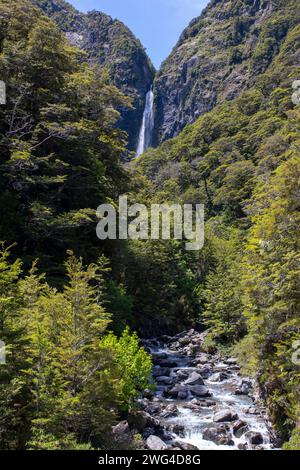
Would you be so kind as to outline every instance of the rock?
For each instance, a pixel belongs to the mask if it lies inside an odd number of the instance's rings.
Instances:
[[[167,406],[161,415],[164,419],[168,418],[177,416],[178,412],[177,406],[175,404],[171,404]]]
[[[146,445],[149,450],[167,450],[168,448],[168,447],[163,440],[158,437],[154,435],[150,435],[147,439],[146,441]]]
[[[177,396],[177,399],[180,400],[185,400],[188,396],[188,392],[186,391],[180,391]]]
[[[202,379],[208,379],[212,374],[212,368],[210,366],[206,366],[204,367],[199,369],[198,373],[204,378]]]
[[[164,391],[164,396],[169,397],[177,400],[179,392],[181,395],[179,396],[184,396],[185,393],[185,398],[187,397],[188,391],[185,386],[180,385],[176,385],[172,388]]]
[[[260,413],[260,412],[257,408],[253,407],[249,407],[246,411],[247,414],[254,415],[259,415]]]
[[[248,444],[246,443],[242,443],[238,444],[238,449],[241,450],[247,450],[248,446]]]
[[[233,426],[233,434],[238,438],[239,438],[249,430],[247,423],[241,420],[239,420],[235,422]]]
[[[179,450],[190,451],[195,450],[199,450],[199,448],[191,444],[181,441],[177,441],[176,440],[175,445],[178,446]]]
[[[190,342],[190,338],[186,337],[182,337],[184,338],[180,338],[178,342],[180,346],[185,346],[189,344]]]
[[[228,366],[228,365],[223,362],[217,362],[219,363],[215,364],[214,368],[217,372],[221,372],[225,370],[227,370]]]
[[[199,405],[194,404],[190,402],[189,402],[185,404],[184,403],[184,408],[187,409],[193,410],[194,411],[198,411],[199,409]]]
[[[213,382],[221,382],[227,379],[228,379],[228,375],[224,372],[217,372],[210,377],[210,381]]]
[[[203,432],[203,439],[206,440],[211,441],[218,445],[226,445],[230,446],[234,445],[234,442],[231,435],[228,431],[226,427],[209,427],[211,428],[206,428]]]
[[[237,390],[235,390],[235,395],[247,395],[251,392],[252,388],[252,384],[250,380],[244,379],[239,383]]]
[[[205,406],[210,407],[212,407],[216,405],[216,402],[212,400],[205,400]]]
[[[167,441],[171,441],[173,440],[173,436],[171,432],[164,429],[162,433],[161,432],[159,436],[164,442]]]
[[[185,429],[183,425],[177,424],[170,424],[167,426],[167,430],[174,434],[178,435],[178,436],[183,438],[185,435]]]
[[[131,427],[135,429],[139,432],[141,432],[146,428],[153,428],[157,430],[161,430],[162,428],[160,421],[152,416],[148,413],[144,411],[132,411],[129,415],[128,417],[128,421]]]
[[[152,360],[154,364],[158,364],[163,360],[167,359],[168,357],[169,356],[165,353],[152,353]]]
[[[208,388],[202,385],[196,385],[194,386],[190,386],[189,389],[193,395],[204,398],[209,397],[213,396],[212,395],[209,391]]]
[[[259,445],[263,444],[264,440],[262,434],[258,432],[249,431],[251,432],[247,432],[245,436],[248,442],[253,445]]]
[[[171,370],[168,368],[163,368],[159,366],[155,366],[153,370],[152,374],[154,378],[161,376],[170,376]]]
[[[144,439],[146,439],[150,436],[155,434],[155,429],[153,428],[147,427],[143,430],[142,435]]]
[[[236,365],[238,361],[237,362],[237,358],[232,357],[230,358],[229,358],[225,360],[226,364],[232,365]]]
[[[196,363],[203,364],[207,364],[205,363],[209,362],[210,356],[208,354],[204,353],[201,353],[197,355],[195,359],[198,362]]]
[[[192,373],[185,382],[185,385],[204,385],[204,383],[203,379],[200,374],[196,373],[197,372],[192,372]]]
[[[217,423],[231,422],[236,420],[238,419],[238,415],[230,410],[224,410],[216,413],[213,418],[213,421]]]
[[[176,376],[180,379],[185,380],[187,379],[189,375],[188,371],[184,370],[177,370],[179,371],[175,371]]]
[[[161,411],[161,405],[157,403],[155,403],[148,405],[145,409],[146,413],[147,413],[152,416],[155,415],[159,414]]]
[[[160,363],[161,366],[167,368],[173,368],[177,366],[177,362],[169,359],[163,359],[165,360],[161,360]]]
[[[129,425],[127,421],[123,421],[112,427],[112,435],[115,442],[119,444],[117,445],[123,447],[127,447],[132,444],[133,434],[130,430],[130,429]]]
[[[156,381],[159,383],[161,383],[165,385],[171,385],[175,382],[172,379],[172,378],[165,376],[160,376],[156,378]]]

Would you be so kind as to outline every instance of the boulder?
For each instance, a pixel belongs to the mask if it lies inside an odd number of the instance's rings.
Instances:
[[[249,430],[247,423],[241,420],[239,420],[235,422],[233,426],[233,434],[238,438],[239,438]]]
[[[161,415],[161,417],[165,419],[168,418],[177,416],[178,412],[177,406],[174,404],[170,404],[164,409]]]
[[[200,374],[196,373],[197,372],[192,372],[192,373],[185,382],[185,385],[193,385],[191,386],[198,385],[204,385],[204,383],[203,379]]]
[[[170,424],[167,426],[167,430],[176,435],[183,438],[185,435],[185,429],[183,425],[177,424]]]
[[[147,413],[152,416],[160,413],[162,408],[161,404],[155,403],[153,403],[149,405],[145,408],[146,413]]]
[[[165,376],[158,376],[157,378],[156,376],[156,381],[160,384],[168,385],[172,385],[174,382],[172,378]]]
[[[203,432],[203,439],[206,440],[211,441],[218,445],[224,445],[233,446],[234,442],[231,435],[228,431],[226,427],[208,427],[210,428],[206,428]]]
[[[182,380],[186,380],[188,378],[189,374],[190,373],[186,370],[179,370],[175,371],[176,376],[180,379]]]
[[[159,366],[155,366],[153,370],[152,374],[154,378],[161,376],[170,376],[171,370],[168,368],[163,368]]]
[[[189,386],[189,389],[191,393],[195,396],[202,398],[210,397],[213,395],[209,392],[208,388],[203,385],[196,385],[194,386]]]
[[[188,391],[186,387],[181,385],[175,385],[175,386],[168,390],[165,390],[164,392],[164,396],[169,397],[177,400],[179,392],[181,395],[179,396],[183,396],[185,393],[185,398],[187,397]]]
[[[213,418],[213,421],[216,423],[232,422],[238,420],[238,415],[232,411],[230,410],[223,410],[216,413]]]
[[[238,444],[238,449],[241,450],[247,450],[248,448],[248,444],[246,443],[242,443]]]
[[[158,437],[154,435],[151,435],[147,438],[146,443],[146,447],[150,450],[167,450],[168,448],[168,447],[164,441]]]
[[[247,395],[249,394],[251,390],[251,386],[245,383],[243,383],[234,391],[235,395]]]
[[[205,364],[210,361],[210,356],[208,354],[204,353],[201,353],[197,355],[195,361],[196,359],[197,363],[201,364]]]
[[[199,373],[203,378],[204,379],[208,379],[212,374],[212,370],[211,366],[205,366],[201,368],[200,368],[198,372],[199,372]]]
[[[128,421],[131,427],[135,429],[139,432],[142,432],[146,427],[150,428],[149,427],[157,430],[161,430],[162,427],[159,420],[155,418],[146,412],[144,411],[132,411],[129,415],[128,417]]]
[[[131,446],[133,435],[131,432],[129,425],[127,421],[123,421],[112,427],[112,434],[114,441],[119,445],[117,446],[126,447]]]
[[[213,400],[205,400],[205,406],[207,407],[211,407],[216,406],[216,402]]]
[[[195,450],[199,450],[199,448],[191,444],[181,441],[176,441],[175,444],[179,449],[179,450],[190,451]]]
[[[210,381],[213,382],[221,382],[227,379],[228,379],[228,375],[224,372],[217,372],[210,377]]]
[[[250,431],[245,434],[245,436],[248,442],[253,445],[259,445],[263,444],[264,440],[262,434],[258,432],[256,432]]]

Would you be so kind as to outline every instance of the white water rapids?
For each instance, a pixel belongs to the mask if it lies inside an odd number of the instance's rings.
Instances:
[[[247,434],[238,437],[232,434],[233,443],[230,445],[219,445],[209,440],[203,439],[203,434],[204,430],[215,425],[214,420],[214,415],[216,411],[226,409],[232,410],[238,415],[238,419],[243,421],[247,425],[248,431],[261,434],[263,442],[259,447],[266,450],[273,447],[271,442],[270,433],[270,429],[264,411],[257,405],[255,405],[252,397],[245,395],[238,396],[234,392],[241,379],[239,368],[236,366],[230,366],[219,359],[213,364],[213,372],[226,372],[227,379],[217,382],[207,376],[205,384],[211,394],[211,398],[208,402],[212,400],[216,403],[214,406],[209,405],[205,406],[205,399],[202,406],[197,409],[189,409],[189,403],[193,397],[190,396],[184,400],[166,398],[164,394],[167,387],[162,384],[158,385],[154,402],[161,403],[163,409],[170,404],[176,404],[177,410],[176,416],[171,416],[162,420],[166,429],[170,425],[180,425],[184,427],[184,436],[181,437],[181,441],[194,446],[201,450],[233,450],[244,446],[249,449],[247,442]],[[172,351],[164,345],[155,346],[149,344],[152,353],[158,357],[161,355],[177,364],[175,368],[171,368],[171,372],[170,377],[176,379],[180,371],[190,373],[195,370],[195,367],[191,367],[191,359],[175,351]],[[156,365],[156,369],[160,367]]]

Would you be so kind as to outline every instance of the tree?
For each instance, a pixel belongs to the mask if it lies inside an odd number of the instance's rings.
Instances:
[[[287,438],[299,419],[297,403],[300,383],[299,365],[293,361],[293,347],[300,339],[300,328],[299,315],[300,301],[299,290],[300,268],[299,245],[300,236],[299,229],[299,195],[300,165],[298,155],[291,155],[290,159],[281,164],[269,180],[257,187],[252,208],[254,212],[253,219],[254,226],[251,230],[247,247],[247,254],[244,260],[245,266],[243,280],[245,312],[248,320],[249,336],[254,339],[257,351],[256,362],[261,384],[274,420]],[[252,354],[249,350],[249,361]]]

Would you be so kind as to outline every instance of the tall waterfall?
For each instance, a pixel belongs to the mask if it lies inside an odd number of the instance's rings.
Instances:
[[[136,158],[140,156],[145,150],[151,146],[152,141],[152,137],[154,126],[154,111],[153,107],[154,101],[154,95],[151,87],[146,96],[146,102],[143,117],[142,123],[140,131],[138,145],[136,153]]]

